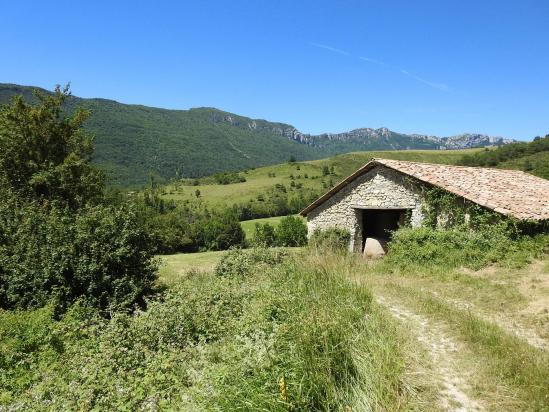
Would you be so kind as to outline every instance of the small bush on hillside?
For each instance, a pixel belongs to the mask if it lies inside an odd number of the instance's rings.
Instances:
[[[254,233],[252,241],[254,245],[266,247],[276,246],[276,236],[274,227],[268,223],[260,224],[262,223],[256,223],[255,226]]]
[[[195,237],[197,241],[198,245],[202,245],[200,250],[226,250],[232,247],[244,246],[245,240],[245,234],[236,215],[230,211],[228,211],[208,217],[207,217],[198,224],[194,225]]]
[[[234,183],[239,183],[246,182],[246,178],[240,174],[236,172],[226,172],[224,173],[218,173],[213,176],[214,179],[216,183],[222,185],[226,185]]]
[[[317,229],[313,234],[310,239],[309,244],[313,247],[319,248],[323,248],[334,251],[343,251],[348,250],[349,245],[351,236],[349,231],[345,229],[337,228],[332,228],[324,230]]]
[[[387,263],[403,267],[418,265],[429,267],[449,268],[466,267],[474,269],[478,269],[495,262],[512,266],[522,266],[540,254],[549,247],[549,235],[525,236],[516,237],[515,233],[510,232],[505,224],[501,224],[472,231],[469,227],[455,227],[450,229],[418,228],[402,228],[395,232],[389,246],[389,252],[386,259]]]
[[[289,216],[282,218],[276,229],[276,235],[277,245],[280,246],[293,247],[306,245],[307,241],[307,227],[303,219],[295,216]]]

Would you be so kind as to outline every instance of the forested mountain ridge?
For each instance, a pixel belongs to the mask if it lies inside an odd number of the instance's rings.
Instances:
[[[479,146],[505,144],[510,140],[479,135],[463,135],[447,138],[423,135],[410,135],[393,132],[385,128],[376,129],[364,128],[344,133],[312,135],[302,133],[289,124],[253,119],[212,108],[197,108],[186,110],[172,110],[120,103],[112,100],[71,96],[65,101],[69,112],[78,106],[90,110],[91,114],[85,126],[95,137],[95,162],[108,172],[111,182],[120,185],[139,185],[145,183],[151,174],[161,181],[179,177],[198,177],[226,171],[242,170],[260,166],[281,163],[292,157],[298,160],[309,160],[322,158],[336,154],[360,150],[391,150],[465,148]],[[26,100],[33,101],[33,90],[47,91],[34,87],[0,83],[0,104],[7,103],[15,94],[22,94]]]

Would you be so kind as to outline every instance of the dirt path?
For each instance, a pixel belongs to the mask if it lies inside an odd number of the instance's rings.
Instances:
[[[549,341],[541,336],[533,329],[522,324],[519,320],[515,318],[514,314],[503,314],[487,313],[476,307],[471,303],[456,299],[451,299],[443,296],[435,291],[432,291],[425,288],[420,288],[421,292],[430,294],[435,297],[443,300],[461,310],[474,311],[474,314],[487,321],[495,324],[504,330],[511,334],[513,334],[529,343],[530,345],[543,350],[549,350]]]
[[[388,309],[395,318],[409,326],[419,342],[426,348],[433,365],[436,376],[441,385],[440,402],[443,409],[450,411],[483,411],[484,409],[478,401],[473,398],[466,392],[470,392],[467,376],[457,369],[456,354],[460,348],[458,343],[444,332],[441,324],[415,313],[409,309],[382,297],[378,296],[376,301]]]

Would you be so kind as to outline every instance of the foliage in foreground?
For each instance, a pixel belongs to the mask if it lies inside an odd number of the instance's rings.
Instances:
[[[509,232],[508,228],[504,223],[472,230],[467,227],[456,227],[448,229],[423,227],[419,228],[402,228],[395,232],[389,246],[389,252],[384,263],[389,267],[412,268],[435,268],[440,269],[465,267],[473,269],[478,269],[496,262],[501,265],[517,267],[523,266],[541,254],[549,248],[549,235],[543,234],[534,236],[518,235]]]
[[[327,249],[333,251],[344,251],[348,249],[351,238],[350,232],[348,230],[339,228],[331,228],[324,230],[316,229],[311,237],[310,242],[311,246],[316,248]]]
[[[63,309],[79,298],[84,298],[88,303],[104,311],[113,311],[121,309],[131,309],[134,304],[143,302],[143,297],[151,292],[156,278],[156,266],[150,244],[150,237],[137,222],[136,214],[132,209],[101,206],[88,207],[77,212],[67,213],[64,209],[52,208],[48,210],[34,204],[25,204],[12,199],[4,199],[0,211],[0,308],[37,308],[54,301],[57,310]]]
[[[103,314],[142,303],[144,295],[150,293],[156,278],[152,244],[133,210],[125,204],[116,206],[108,205],[102,174],[89,163],[92,153],[91,138],[81,130],[88,113],[77,109],[70,117],[63,114],[62,106],[70,96],[68,89],[57,88],[53,95],[37,94],[38,105],[28,105],[19,97],[15,97],[11,104],[0,108],[0,243],[0,308],[38,308],[51,301],[59,313],[79,298],[101,310]]]
[[[403,364],[394,330],[383,314],[372,308],[370,292],[350,283],[337,273],[317,265],[283,261],[276,251],[259,249],[231,253],[213,274],[192,274],[165,294],[162,300],[151,302],[146,311],[132,315],[119,313],[109,320],[98,317],[90,307],[80,304],[74,305],[60,321],[55,321],[51,307],[21,312],[0,312],[0,405],[27,410],[115,409],[238,410],[297,410],[394,409],[403,398],[400,380]]]

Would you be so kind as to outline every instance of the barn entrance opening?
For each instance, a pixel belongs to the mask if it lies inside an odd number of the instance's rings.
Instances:
[[[384,255],[387,250],[387,243],[391,238],[392,232],[396,230],[405,222],[407,209],[361,209],[361,216],[362,251],[365,256],[375,256]]]

